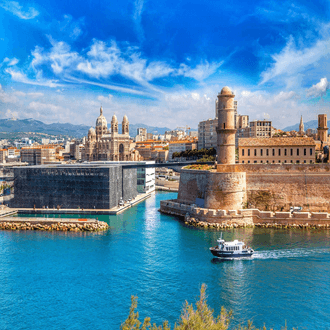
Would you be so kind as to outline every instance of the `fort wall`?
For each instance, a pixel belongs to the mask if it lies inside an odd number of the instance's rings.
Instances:
[[[289,211],[291,206],[300,206],[305,210],[314,212],[319,211],[325,211],[330,212],[330,164],[235,164],[231,165],[218,165],[216,172],[183,169],[181,174],[178,201],[183,203],[196,204],[199,206],[218,209],[240,209],[244,207],[255,208],[262,210],[276,210]]]
[[[198,223],[217,224],[223,226],[276,226],[287,226],[292,227],[296,226],[311,227],[323,227],[330,228],[330,214],[326,212],[297,212],[293,213],[289,212],[283,212],[261,211],[257,209],[223,210],[208,209],[180,203],[176,200],[172,200],[168,201],[161,201],[161,206],[160,211],[164,213],[178,216],[189,222],[193,221]]]
[[[246,191],[246,177],[245,173],[219,173],[207,171],[191,170],[183,170],[180,174],[180,183],[179,188],[178,201],[188,204],[196,204],[210,208],[239,209],[245,201]]]

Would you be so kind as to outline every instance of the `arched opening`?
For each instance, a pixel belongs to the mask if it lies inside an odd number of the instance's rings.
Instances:
[[[123,161],[125,160],[124,157],[124,146],[125,145],[121,144],[119,146],[119,161]]]

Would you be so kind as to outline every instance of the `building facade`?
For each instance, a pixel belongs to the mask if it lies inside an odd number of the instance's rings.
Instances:
[[[37,146],[35,147],[25,147],[20,150],[21,158],[21,162],[25,162],[29,164],[30,165],[41,165],[49,163],[56,162],[56,147],[54,146]]]
[[[272,123],[271,121],[263,120],[255,120],[250,122],[250,134],[249,134],[251,138],[271,138],[273,134],[272,133]]]
[[[217,144],[217,131],[216,131],[218,124],[218,119],[217,118],[213,119],[210,119],[203,121],[200,122],[198,126],[198,150],[205,148],[206,149],[213,148],[211,147],[216,148]]]
[[[103,110],[101,106],[100,111],[100,115],[97,119],[95,129],[91,127],[88,132],[88,134],[83,152],[82,159],[86,161],[108,160],[113,161],[135,161],[140,159],[135,159],[139,155],[130,151],[129,122],[126,114],[123,118],[122,125],[122,133],[118,133],[118,121],[116,115],[113,115],[111,122],[111,130],[108,130],[107,121],[103,114]]]
[[[14,198],[10,205],[13,207],[40,208],[54,208],[58,207],[62,208],[109,209],[118,206],[120,199],[127,200],[137,197],[137,169],[118,165],[90,165],[84,166],[80,165],[78,166],[43,166],[35,167],[27,166],[14,169],[14,190],[15,188]]]
[[[239,139],[239,163],[245,164],[256,163],[270,163],[274,164],[291,163],[305,163],[311,164],[315,162],[315,150],[316,144],[313,138],[307,137],[277,137],[273,138],[255,138]]]
[[[173,153],[178,152],[180,152],[188,150],[192,150],[197,149],[197,142],[194,142],[185,140],[184,141],[170,142],[169,144],[169,148],[168,159],[170,162],[175,160],[173,158]]]

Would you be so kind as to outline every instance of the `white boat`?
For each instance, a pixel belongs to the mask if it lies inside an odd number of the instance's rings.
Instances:
[[[222,233],[221,232],[221,237],[217,240],[218,244],[217,246],[209,248],[212,254],[217,257],[222,258],[231,258],[250,257],[253,255],[254,251],[252,248],[248,247],[244,244],[244,242],[236,240],[230,242],[226,242],[222,237]]]

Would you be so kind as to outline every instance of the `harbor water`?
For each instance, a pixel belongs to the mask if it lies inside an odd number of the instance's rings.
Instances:
[[[289,329],[330,329],[330,230],[277,229],[249,228],[223,231],[223,237],[227,240],[240,239],[257,251],[252,259],[222,261],[212,257],[209,246],[215,246],[219,231],[208,231],[186,226],[176,218],[158,213],[160,200],[176,198],[176,193],[159,193],[118,216],[94,216],[110,224],[110,231],[97,233],[80,232],[0,231],[0,329],[118,329],[128,315],[131,295],[138,296],[138,310],[141,319],[148,316],[158,324],[167,319],[172,326],[178,319],[185,300],[195,304],[202,283],[207,285],[208,303],[218,314],[222,306],[233,311],[234,319],[232,328],[251,319],[255,326],[279,329],[287,323]]]

